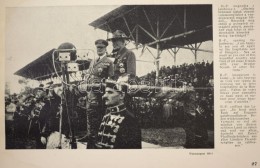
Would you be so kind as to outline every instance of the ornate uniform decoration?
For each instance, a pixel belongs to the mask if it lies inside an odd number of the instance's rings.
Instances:
[[[137,122],[133,116],[126,109],[124,105],[120,105],[122,106],[118,106],[112,107],[107,109],[108,114],[106,114],[103,118],[99,129],[97,141],[97,148],[118,149],[126,149],[141,148],[141,133]]]
[[[136,61],[135,56],[133,52],[124,47],[120,51],[119,50],[115,56],[114,67],[115,75],[117,78],[121,75],[125,73],[130,74],[135,76],[136,74]]]
[[[113,76],[113,67],[112,69],[113,64],[111,60],[105,56],[105,57],[100,60],[99,61],[94,63],[94,61],[91,63],[90,68],[90,69],[87,74],[88,77],[87,82],[90,83],[100,83],[103,78],[107,79],[109,77]]]

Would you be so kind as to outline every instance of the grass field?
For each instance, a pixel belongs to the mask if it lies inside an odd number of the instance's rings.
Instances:
[[[163,147],[176,147],[183,146],[185,143],[186,135],[184,129],[179,127],[175,127],[177,128],[166,128],[158,129],[152,128],[146,129],[142,129],[142,141],[154,144],[159,145]],[[214,135],[213,131],[208,130],[209,140],[208,138],[208,143],[211,148],[214,147]]]
[[[162,147],[182,148],[185,143],[186,135],[184,129],[179,127],[175,127],[177,128],[152,128],[142,129],[142,141],[152,144],[161,146]],[[34,149],[36,146],[35,140],[30,138],[21,138],[23,139],[16,137],[17,138],[11,137],[7,137],[7,143],[6,145],[7,149]],[[208,138],[208,143],[210,148],[214,147],[214,135],[213,131],[208,130],[209,140]]]

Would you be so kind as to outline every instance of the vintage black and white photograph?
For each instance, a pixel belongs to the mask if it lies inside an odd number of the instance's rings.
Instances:
[[[212,4],[184,5],[170,4],[168,5],[112,5],[21,7],[6,7],[5,41],[5,149],[12,149],[157,149],[206,149],[214,148],[214,89],[213,56],[213,29]]]

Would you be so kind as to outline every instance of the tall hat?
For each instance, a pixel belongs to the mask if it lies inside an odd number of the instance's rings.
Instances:
[[[113,32],[112,36],[113,37],[106,40],[110,41],[114,39],[122,39],[129,40],[130,38],[126,36],[126,35],[123,31],[119,30],[115,30],[117,31]]]

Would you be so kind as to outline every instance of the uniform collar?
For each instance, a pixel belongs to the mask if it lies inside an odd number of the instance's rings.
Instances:
[[[99,61],[103,59],[106,55],[106,53],[104,54],[103,55],[98,57],[98,59]]]
[[[120,104],[122,105],[119,105],[107,108],[106,112],[107,110],[107,113],[118,113],[123,111],[127,109],[126,108],[124,104]]]

